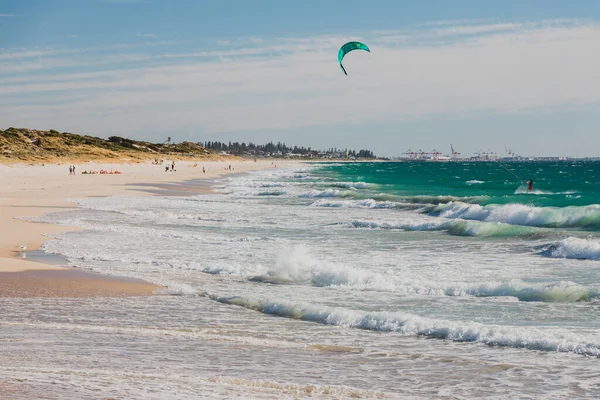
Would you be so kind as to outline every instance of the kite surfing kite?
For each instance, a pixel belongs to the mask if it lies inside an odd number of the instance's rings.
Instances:
[[[345,44],[341,47],[338,53],[338,60],[339,64],[345,75],[347,75],[347,73],[343,65],[342,64],[342,60],[347,53],[354,50],[364,50],[368,52],[370,52],[370,50],[367,45],[364,44],[360,42],[354,41]]]

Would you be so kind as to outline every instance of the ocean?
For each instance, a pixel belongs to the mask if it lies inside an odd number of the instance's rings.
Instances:
[[[53,398],[181,399],[186,398],[264,398],[533,399],[598,398],[600,389],[600,161],[478,162],[449,162],[310,163],[237,175],[215,182],[214,193],[188,196],[125,196],[76,199],[81,209],[49,214],[32,220],[80,227],[84,230],[57,235],[44,245],[43,251],[64,256],[70,265],[112,275],[144,279],[164,286],[166,295],[140,298],[10,299],[0,316],[1,359],[0,376],[23,379]],[[522,181],[531,179],[535,183],[531,193]]]

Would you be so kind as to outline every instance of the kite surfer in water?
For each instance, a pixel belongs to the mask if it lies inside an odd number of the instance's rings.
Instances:
[[[528,184],[528,188],[527,190],[528,192],[532,192],[533,188],[533,181],[530,179],[527,184]]]

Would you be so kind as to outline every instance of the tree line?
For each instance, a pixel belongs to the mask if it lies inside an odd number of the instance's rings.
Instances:
[[[311,155],[315,156],[320,155],[346,155],[347,150],[348,157],[363,158],[375,158],[374,152],[362,148],[360,151],[332,148],[323,151],[310,148],[312,147],[294,146],[288,146],[284,143],[280,142],[275,143],[271,142],[262,145],[258,145],[251,142],[247,143],[243,142],[242,143],[229,141],[228,143],[216,141],[207,141],[197,143],[208,150],[221,151],[225,151],[231,154],[238,155],[242,155],[246,153],[253,154],[273,154],[280,153],[285,155],[292,153],[307,156]]]

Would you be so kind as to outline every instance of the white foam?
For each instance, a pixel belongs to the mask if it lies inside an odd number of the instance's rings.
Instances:
[[[571,191],[555,192],[544,190],[534,189],[530,191],[529,192],[528,185],[522,184],[524,185],[520,185],[515,191],[514,194],[538,195],[571,195],[577,193],[576,191]]]
[[[522,301],[565,302],[581,301],[600,297],[600,292],[596,289],[568,281],[541,283],[526,282],[519,279],[513,279],[509,281],[469,282],[437,282],[424,279],[416,279],[390,273],[380,273],[315,258],[308,249],[302,246],[297,246],[283,250],[279,253],[274,266],[263,275],[250,277],[254,281],[278,284],[307,284],[322,287],[341,287],[346,289],[391,292],[403,295],[498,297],[508,297]]]
[[[574,237],[570,237],[560,241],[560,242],[553,244],[542,253],[548,257],[559,258],[585,259],[594,260],[600,260],[600,242],[597,238],[593,239],[585,239]]]
[[[346,208],[363,208],[367,209],[388,208],[394,208],[401,205],[390,201],[378,201],[373,199],[355,200],[337,200],[319,199],[311,204],[311,206],[318,207]]]
[[[468,180],[470,181],[466,181],[465,183],[470,186],[473,185],[477,184],[481,184],[485,183],[485,181],[477,180]]]
[[[363,189],[374,185],[364,182],[334,182],[332,183],[328,183],[329,186],[344,188]]]
[[[335,189],[328,189],[324,190],[312,190],[308,192],[302,194],[298,197],[309,198],[333,197],[342,197],[352,195],[348,192],[342,191]]]
[[[190,295],[198,295],[204,293],[198,289],[186,284],[178,283],[169,283],[167,287],[168,294],[173,295],[179,295],[183,296]]]

